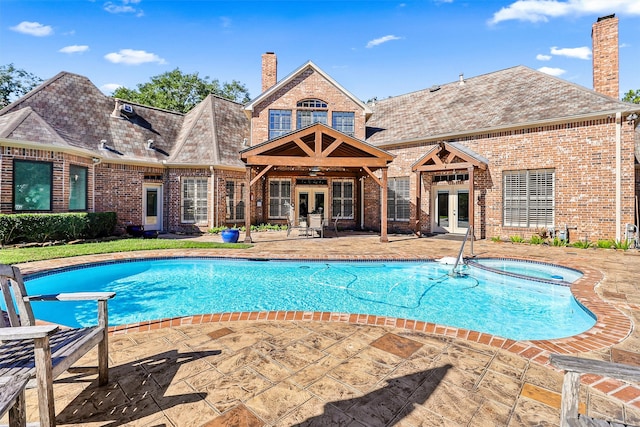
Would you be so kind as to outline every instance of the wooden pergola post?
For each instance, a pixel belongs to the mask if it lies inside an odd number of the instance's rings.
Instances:
[[[416,216],[414,224],[414,230],[415,234],[419,236],[421,232],[421,198],[422,193],[421,178],[421,171],[416,171],[415,174],[416,187],[416,191],[414,201],[416,208]]]
[[[475,185],[474,184],[474,166],[472,165],[468,167],[469,181],[469,199],[468,206],[469,224],[472,228],[473,234],[471,237],[472,240],[475,240],[475,229],[474,222],[475,224],[474,217],[474,206],[475,202],[474,189]]]
[[[388,171],[385,166],[382,170],[382,183],[381,210],[381,230],[380,241],[384,243],[388,242],[387,227],[387,212],[388,182]]]
[[[245,193],[245,207],[244,211],[245,219],[245,236],[244,243],[252,243],[251,232],[251,167],[247,166],[245,169],[246,178],[246,187],[247,191]]]

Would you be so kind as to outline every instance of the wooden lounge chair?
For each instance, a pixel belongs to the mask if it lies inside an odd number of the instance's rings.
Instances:
[[[565,371],[562,389],[561,412],[560,427],[622,427],[626,424],[594,418],[578,413],[579,401],[580,375],[588,373],[634,382],[640,382],[640,367],[564,355],[552,354],[550,358],[550,364]]]
[[[16,266],[0,265],[0,288],[7,310],[5,315],[0,315],[0,376],[25,376],[29,378],[27,388],[38,387],[38,399],[40,422],[41,426],[55,426],[55,411],[53,395],[53,380],[94,347],[98,344],[98,384],[105,385],[108,381],[108,326],[107,301],[116,295],[112,292],[74,293],[64,293],[49,295],[36,295],[28,296],[20,271]],[[71,301],[73,300],[96,300],[98,305],[97,326],[69,329],[65,329],[56,325],[36,325],[30,301]]]
[[[24,393],[25,388],[29,379],[27,376],[11,376],[7,377],[0,377],[0,417],[9,412],[9,427],[21,427],[26,426],[25,398]]]

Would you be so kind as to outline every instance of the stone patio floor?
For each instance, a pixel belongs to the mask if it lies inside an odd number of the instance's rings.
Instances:
[[[548,366],[548,354],[556,352],[640,365],[640,334],[635,327],[640,317],[640,252],[536,246],[479,240],[473,243],[474,256],[520,258],[555,263],[584,270],[586,274],[572,289],[577,298],[598,315],[598,324],[585,334],[560,340],[518,342],[472,331],[401,319],[326,313],[292,312],[206,314],[178,319],[167,319],[113,328],[110,337],[110,385],[98,387],[93,368],[97,355],[93,350],[54,384],[58,425],[91,426],[517,426],[558,426],[562,374]],[[203,256],[327,259],[431,259],[456,255],[461,242],[390,234],[388,243],[381,243],[377,234],[343,232],[320,239],[275,232],[252,233],[254,247],[244,250],[170,250],[90,256],[21,264],[23,274],[97,261],[148,257]],[[640,385],[588,375],[583,376],[583,409],[591,415],[603,416],[640,425]],[[36,390],[27,390],[27,420],[37,421]],[[220,241],[220,237],[206,235],[195,239]],[[193,238],[162,234],[161,238]],[[469,243],[464,254],[470,255]]]

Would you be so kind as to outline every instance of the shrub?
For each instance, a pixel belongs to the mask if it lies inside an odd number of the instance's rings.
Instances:
[[[500,236],[493,236],[492,238],[491,236],[491,241],[496,242],[501,242],[502,240]]]
[[[587,249],[593,247],[594,244],[586,239],[584,240],[580,240],[573,243],[572,246],[578,248]]]
[[[613,246],[615,249],[628,250],[631,246],[630,241],[626,240],[622,241],[617,240],[613,242]]]
[[[50,214],[0,214],[0,246],[18,241],[27,242],[44,242],[52,240],[68,240],[103,237],[111,235],[116,224],[117,218],[115,212],[107,212],[103,213],[72,213]]]
[[[545,239],[539,235],[532,235],[530,240],[529,241],[530,245],[531,244],[539,245],[545,243]]]
[[[510,241],[514,243],[522,243],[526,240],[524,238],[518,235],[515,235],[510,237]]]
[[[600,248],[605,249],[609,249],[614,247],[614,241],[612,240],[598,240],[596,244],[597,247]]]
[[[558,237],[554,237],[553,242],[552,240],[552,245],[558,247],[562,247],[567,246],[567,241],[563,239],[559,239]]]

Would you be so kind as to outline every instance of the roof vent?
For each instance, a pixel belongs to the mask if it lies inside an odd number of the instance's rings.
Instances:
[[[442,87],[439,85],[434,85],[429,88],[430,93],[431,92],[435,92],[437,91]]]
[[[128,104],[123,104],[121,107],[121,113],[126,116],[129,117],[135,116],[136,114],[132,106]]]

